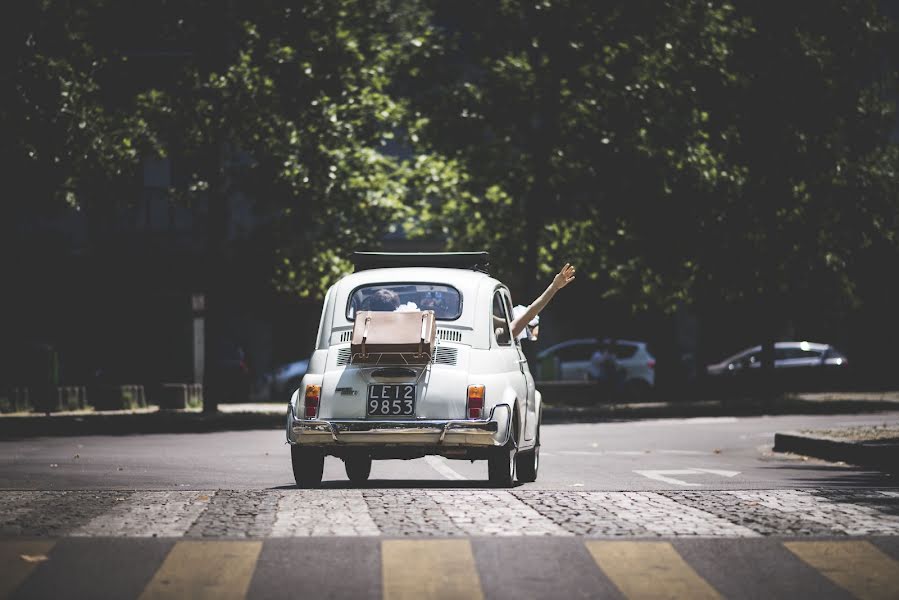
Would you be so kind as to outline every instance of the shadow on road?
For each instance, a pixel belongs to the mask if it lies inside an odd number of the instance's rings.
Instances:
[[[322,481],[320,489],[403,489],[407,488],[430,489],[498,489],[490,485],[487,480],[424,480],[420,479],[410,480],[380,480],[374,479],[362,484],[356,484],[346,480],[328,481]],[[300,489],[293,485],[283,485],[267,488],[274,490]],[[503,489],[514,489],[522,484],[516,484],[511,488]]]
[[[882,488],[899,487],[899,477],[887,473],[874,470],[866,470],[862,467],[851,466],[825,465],[817,463],[805,464],[788,464],[766,465],[763,469],[780,471],[782,475],[786,471],[786,477],[778,476],[777,480],[786,480],[795,482],[797,488]]]

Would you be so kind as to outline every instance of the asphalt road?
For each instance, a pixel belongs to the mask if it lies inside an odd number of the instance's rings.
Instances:
[[[398,599],[413,598],[895,598],[899,583],[899,487],[894,477],[849,466],[774,454],[770,451],[775,431],[899,421],[899,412],[879,415],[748,418],[712,418],[546,426],[539,481],[504,491],[486,487],[486,464],[438,459],[375,462],[369,486],[350,486],[339,460],[327,460],[323,490],[298,490],[294,486],[281,431],[34,439],[0,442],[0,598],[274,598],[289,597]]]
[[[741,418],[727,417],[655,420],[591,424],[544,425],[542,432],[541,466],[538,481],[517,489],[572,490],[646,490],[698,488],[703,489],[767,489],[827,486],[875,487],[898,486],[896,478],[847,466],[771,453],[776,431],[836,427],[846,424],[899,422],[899,413],[852,416],[786,416]],[[293,485],[289,456],[282,430],[194,434],[61,437],[0,442],[0,489],[264,489]],[[429,458],[374,462],[369,487],[484,487],[487,474],[486,463]],[[325,487],[349,487],[341,460],[328,457],[323,478]],[[693,470],[697,472],[670,475],[656,472]],[[665,479],[695,484],[685,486]]]

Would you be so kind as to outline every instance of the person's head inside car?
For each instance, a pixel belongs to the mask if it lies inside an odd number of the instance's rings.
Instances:
[[[373,311],[395,311],[400,305],[400,296],[395,292],[385,288],[381,288],[372,294],[367,300],[367,309]]]

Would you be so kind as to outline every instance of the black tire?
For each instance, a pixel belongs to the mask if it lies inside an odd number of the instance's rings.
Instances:
[[[536,441],[534,448],[530,450],[519,452],[516,458],[516,475],[517,481],[524,483],[528,483],[536,481],[539,469],[540,443],[540,427],[542,419],[538,423]]]
[[[368,479],[370,474],[372,463],[371,457],[367,455],[354,455],[347,456],[344,460],[346,474],[350,481],[356,484],[360,484],[365,483]]]
[[[323,475],[324,453],[321,449],[313,448],[308,448],[296,445],[291,445],[291,452],[292,466],[296,484],[300,488],[315,488],[320,487]]]
[[[506,488],[512,487],[514,482],[517,453],[517,443],[518,433],[517,418],[513,418],[512,425],[512,432],[508,441],[503,447],[495,449],[488,459],[488,478],[490,483],[493,487]]]

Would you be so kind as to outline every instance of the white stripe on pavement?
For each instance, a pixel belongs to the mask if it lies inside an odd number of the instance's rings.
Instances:
[[[372,518],[362,492],[358,490],[293,490],[284,492],[279,500],[276,517],[270,536],[277,537],[336,536],[378,536],[381,532]]]
[[[445,460],[441,457],[432,455],[424,456],[424,460],[436,471],[449,480],[466,480],[467,478],[457,472],[446,464]]]
[[[589,501],[600,506],[620,520],[641,526],[647,530],[658,535],[696,536],[757,537],[761,535],[748,528],[729,521],[702,510],[681,504],[669,498],[653,492],[590,492],[585,495]]]
[[[94,518],[75,530],[69,535],[90,537],[101,536],[130,537],[181,537],[207,508],[215,491],[154,491],[146,492],[123,493],[121,503],[115,506],[109,511]]]

